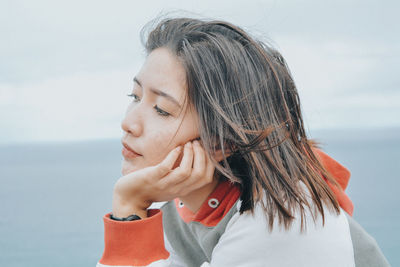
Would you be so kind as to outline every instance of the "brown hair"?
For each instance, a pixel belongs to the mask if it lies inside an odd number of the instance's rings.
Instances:
[[[230,180],[240,184],[242,204],[240,208],[240,214],[248,210],[253,212],[256,203],[260,203],[265,211],[271,230],[275,219],[287,229],[291,226],[295,211],[300,211],[303,230],[304,224],[305,208],[309,209],[315,219],[320,213],[324,221],[324,206],[339,214],[339,207],[334,195],[323,178],[336,185],[336,183],[319,162],[313,153],[304,129],[297,89],[284,59],[276,50],[262,42],[255,40],[239,27],[223,21],[209,21],[187,18],[168,18],[161,21],[143,38],[147,54],[160,47],[167,47],[185,67],[188,92],[188,99],[198,113],[200,121],[200,137],[207,154],[211,155],[218,149],[235,151],[232,155],[219,163],[213,159],[217,171]],[[214,146],[216,139],[219,146]]]

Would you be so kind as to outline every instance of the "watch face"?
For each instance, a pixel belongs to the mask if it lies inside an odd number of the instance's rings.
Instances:
[[[142,219],[138,216],[139,215],[133,214],[127,217],[121,218],[114,216],[111,214],[110,215],[110,219],[118,221],[129,221],[138,220]]]
[[[128,221],[139,220],[141,219],[138,215],[134,214],[129,216],[125,218],[122,218],[126,220],[124,221]]]

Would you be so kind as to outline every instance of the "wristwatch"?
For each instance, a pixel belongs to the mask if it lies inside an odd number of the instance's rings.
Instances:
[[[118,221],[130,221],[139,220],[142,218],[135,214],[133,214],[127,217],[121,218],[115,216],[114,217],[112,213],[110,215],[110,219]]]

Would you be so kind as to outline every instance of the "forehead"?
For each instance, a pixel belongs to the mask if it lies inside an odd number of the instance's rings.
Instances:
[[[187,93],[185,71],[182,65],[176,57],[166,48],[157,48],[148,55],[142,67],[136,76],[144,88],[153,88],[164,92],[170,95],[176,99],[182,104]]]

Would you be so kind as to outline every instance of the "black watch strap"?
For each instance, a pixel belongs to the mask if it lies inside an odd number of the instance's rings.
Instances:
[[[118,221],[130,221],[139,220],[142,218],[135,214],[133,214],[127,217],[121,218],[114,216],[112,215],[114,214],[110,214],[110,219]]]

